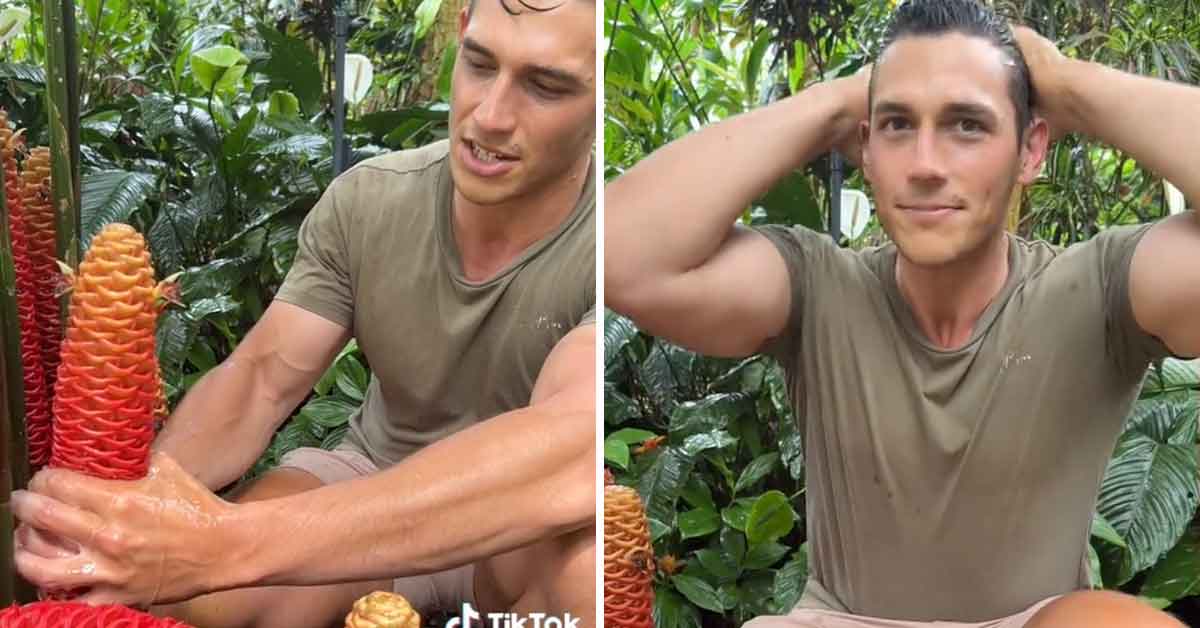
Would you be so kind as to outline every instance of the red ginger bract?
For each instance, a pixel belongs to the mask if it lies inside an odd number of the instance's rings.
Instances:
[[[146,476],[155,420],[165,411],[155,351],[155,326],[162,302],[144,239],[136,230],[124,224],[110,224],[96,235],[73,281],[67,334],[63,344],[54,401],[54,428],[51,466],[76,470],[98,478],[129,480]]]
[[[51,195],[51,169],[49,148],[39,147],[32,150],[22,166],[20,193],[26,231],[28,252],[36,281],[37,309],[37,322],[47,391],[54,390],[62,333],[62,326],[56,289],[59,275],[57,265],[56,218]]]
[[[23,205],[16,154],[21,144],[21,137],[10,128],[7,113],[0,110],[0,159],[2,163],[15,275],[17,308],[20,330],[20,348],[25,406],[26,434],[30,463],[35,468],[44,465],[49,460],[51,448],[51,387],[47,382],[38,313],[39,303],[37,274],[29,249],[29,227],[26,223],[26,213]]]
[[[186,624],[172,618],[158,618],[148,614],[117,605],[91,606],[84,603],[54,601],[33,603],[22,606],[12,606],[6,609],[0,610],[0,628],[191,628]]]
[[[653,628],[653,604],[654,596],[652,578],[656,564],[642,500],[633,488],[617,485],[607,485],[604,490],[604,625],[622,628]]]

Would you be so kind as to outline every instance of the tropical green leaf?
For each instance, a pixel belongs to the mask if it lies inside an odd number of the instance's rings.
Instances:
[[[704,507],[687,511],[679,514],[677,520],[677,526],[683,539],[702,537],[717,531],[721,524],[720,516],[715,509]]]
[[[792,508],[786,496],[781,491],[772,490],[761,495],[755,501],[746,524],[746,532],[749,543],[752,548],[759,544],[774,541],[790,532],[798,517]]]
[[[604,455],[605,463],[614,465],[622,469],[627,469],[630,461],[630,456],[629,445],[622,441],[613,439],[611,437],[604,440]]]
[[[691,470],[694,465],[694,459],[685,455],[677,447],[667,446],[660,449],[660,453],[651,465],[639,479],[638,491],[646,502],[648,516],[670,525],[675,522],[675,504]]]
[[[628,445],[636,445],[659,435],[647,430],[632,428],[627,428],[619,430],[607,436],[607,440],[616,440],[624,443]]]
[[[249,61],[245,55],[235,48],[225,45],[218,45],[193,52],[191,58],[191,65],[195,78],[205,92],[219,92],[232,90],[236,87],[244,75]]]
[[[776,572],[774,591],[773,612],[780,615],[787,614],[798,603],[806,583],[808,575],[807,554],[807,544],[804,544],[785,565]]]
[[[122,170],[104,170],[87,173],[83,176],[81,182],[81,234],[82,248],[86,250],[92,237],[108,224],[116,222],[128,222],[133,213],[144,203],[155,188],[156,178],[152,175],[140,172],[130,172]]]
[[[418,40],[423,38],[436,19],[443,0],[422,0],[415,11],[414,15],[416,22],[416,26],[414,30],[414,38]]]
[[[669,585],[657,585],[655,589],[653,614],[656,628],[701,628],[700,612]]]
[[[671,581],[677,590],[693,604],[701,608],[719,613],[725,610],[724,604],[716,589],[700,578],[683,574],[678,574],[671,577]]]
[[[735,495],[743,490],[752,486],[772,471],[778,463],[780,457],[777,452],[769,452],[758,456],[754,459],[744,468],[735,485],[734,490]]]
[[[265,24],[260,24],[257,29],[260,36],[267,42],[270,55],[260,70],[271,79],[273,84],[284,87],[296,96],[305,115],[312,115],[317,112],[323,91],[321,74],[317,58],[303,41],[289,35],[284,34]]]
[[[1200,527],[1192,527],[1178,544],[1169,551],[1166,556],[1151,569],[1140,591],[1140,595],[1174,601],[1184,597],[1200,595]]]
[[[1099,490],[1098,510],[1129,547],[1131,573],[1121,575],[1127,577],[1151,565],[1179,540],[1197,507],[1200,485],[1195,445],[1161,444],[1137,430],[1122,435]],[[1118,586],[1124,583],[1124,579],[1109,584]]]
[[[345,424],[351,415],[359,408],[355,405],[332,397],[321,397],[310,401],[300,410],[300,414],[306,417],[314,423],[327,428],[333,428]]]

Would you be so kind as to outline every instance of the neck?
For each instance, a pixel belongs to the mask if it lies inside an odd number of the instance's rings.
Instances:
[[[901,294],[907,302],[919,329],[934,345],[947,350],[957,349],[967,343],[976,324],[988,305],[1003,288],[1009,273],[1008,240],[1004,232],[972,254],[947,265],[935,267],[924,267],[913,264],[902,255],[897,256],[896,279]]]
[[[468,281],[481,282],[493,277],[531,246],[557,228],[573,211],[585,186],[591,155],[587,153],[565,173],[562,182],[546,189],[494,205],[480,205],[464,197],[456,187],[454,191],[452,215],[455,239],[460,253],[464,275]]]

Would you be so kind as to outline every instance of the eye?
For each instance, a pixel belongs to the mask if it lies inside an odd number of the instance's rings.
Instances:
[[[535,80],[530,82],[536,92],[543,97],[550,99],[555,99],[565,95],[567,91],[555,85]]]
[[[976,120],[968,118],[959,119],[958,126],[958,130],[966,134],[975,134],[980,133],[986,130],[983,124]]]
[[[473,71],[477,73],[484,73],[491,70],[491,66],[488,64],[477,59],[467,57],[466,60],[468,67]]]
[[[903,117],[893,117],[885,118],[881,124],[881,128],[886,131],[898,131],[910,129],[909,121]]]

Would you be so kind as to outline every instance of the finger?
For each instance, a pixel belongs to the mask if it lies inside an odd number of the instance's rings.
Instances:
[[[39,556],[47,558],[66,558],[80,553],[78,545],[71,541],[58,537],[50,532],[38,529],[28,525],[22,524],[17,530],[15,537],[20,547]]]
[[[128,595],[106,586],[98,586],[74,598],[77,601],[95,606],[118,604],[135,608],[145,611],[149,606],[148,604],[143,604],[131,599]]]
[[[69,590],[87,587],[99,581],[96,563],[85,555],[78,555],[68,558],[48,558],[36,555],[24,549],[19,548],[14,551],[14,564],[18,572],[30,583],[43,590]]]
[[[127,492],[131,483],[126,481],[102,480],[64,469],[43,469],[32,478],[28,485],[29,490],[94,512],[101,512],[108,508],[118,494]]]
[[[43,495],[27,491],[14,491],[10,499],[14,516],[21,521],[33,527],[45,530],[57,536],[83,543],[90,541],[96,531],[103,527],[103,521],[93,513],[79,509]]]

